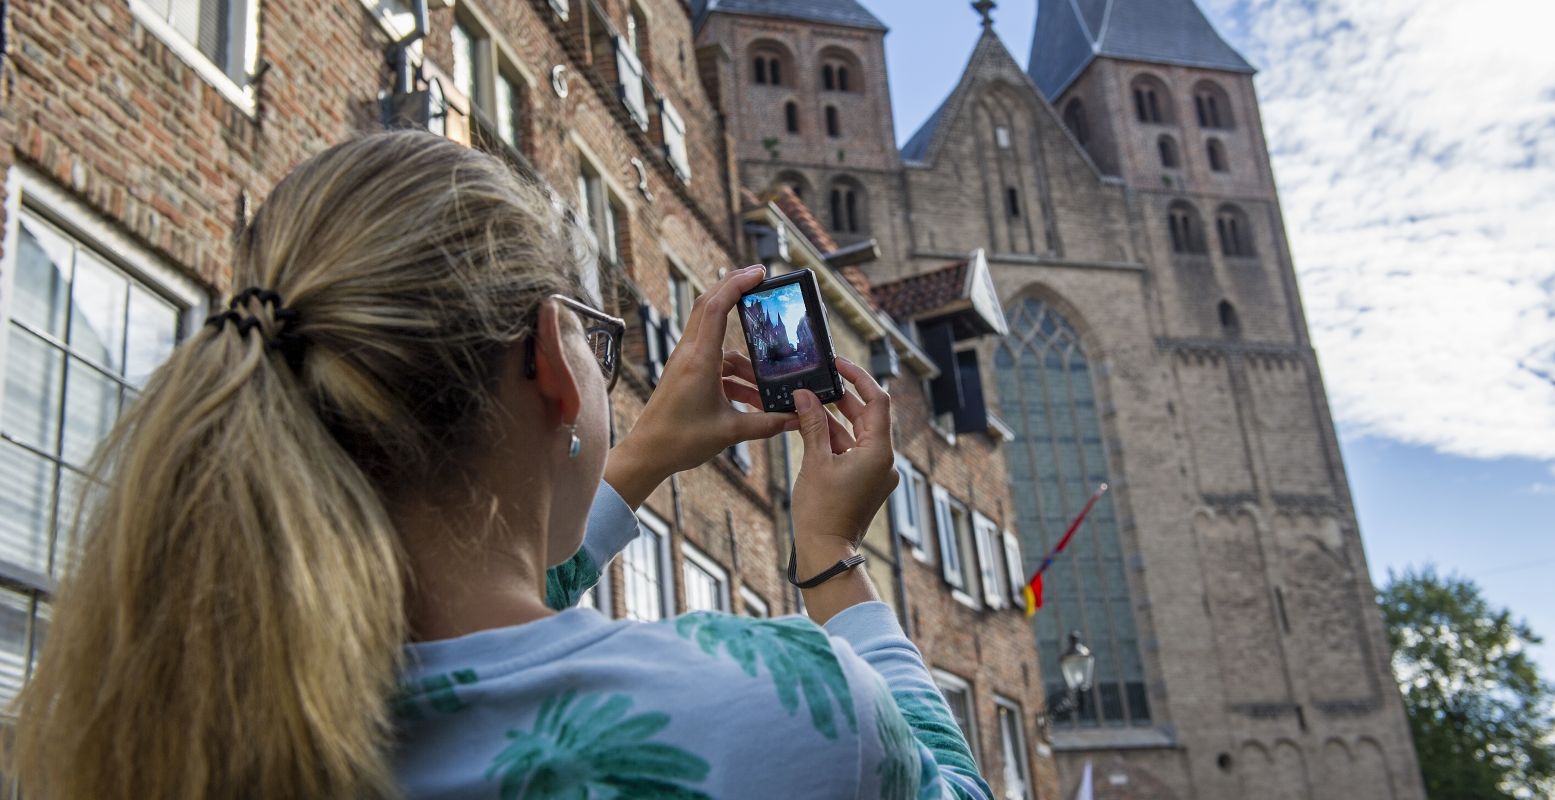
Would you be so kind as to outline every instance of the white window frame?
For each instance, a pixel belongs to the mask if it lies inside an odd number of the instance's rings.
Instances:
[[[610,38],[615,51],[619,92],[621,101],[641,130],[648,131],[650,126],[644,83],[645,72],[640,59],[624,36],[617,35]]]
[[[769,604],[747,585],[741,585],[739,592],[742,603],[742,612],[747,616],[763,618],[770,618],[771,614]],[[760,615],[750,613],[752,608],[760,609]]]
[[[661,127],[663,134],[665,156],[676,175],[684,183],[689,184],[692,175],[686,136],[686,125],[683,118],[668,99],[660,99]]]
[[[649,622],[666,618],[673,615],[675,577],[671,555],[669,523],[645,507],[638,510],[637,516],[641,529],[638,536],[651,535],[657,537],[656,554],[659,576],[658,616]],[[626,562],[629,558],[629,549],[622,552],[623,566],[623,588],[626,604],[626,618],[641,620],[645,618],[632,609],[633,598],[631,569]]]
[[[709,609],[691,609],[689,603],[689,593],[687,601],[687,611],[714,611],[728,613],[732,610],[730,590],[730,582],[728,572],[705,553],[690,543],[683,541],[681,547],[683,560],[682,569],[693,567],[712,577],[717,583],[717,608]],[[689,592],[690,580],[682,574],[682,584]]]
[[[549,0],[550,5],[555,13],[563,20],[569,19],[570,15],[570,4],[569,0]]]
[[[934,681],[941,694],[945,696],[948,711],[950,705],[948,697],[951,692],[963,693],[967,699],[968,730],[962,730],[975,764],[980,765],[982,760],[979,756],[977,708],[976,695],[969,682],[959,676],[934,668],[931,672]]]
[[[999,528],[992,520],[979,512],[974,511],[972,516],[974,547],[977,557],[983,599],[988,608],[999,609],[1007,607],[1006,591],[1007,579],[1004,575],[1005,570],[999,564],[1003,561],[1002,542],[996,542],[1000,537]]]
[[[1004,800],[1032,800],[1034,787],[1031,772],[1031,763],[1027,750],[1023,711],[1019,703],[995,693],[993,697],[996,711],[996,722],[999,726],[1000,745],[1004,771]],[[1017,773],[1016,778],[1023,784],[1017,789],[1013,787],[1010,774],[1012,765],[1008,763],[1005,745],[1008,740],[1003,724],[1006,717],[999,711],[1007,711],[1015,723],[1014,751],[1020,761],[1015,765]]]
[[[923,563],[933,563],[933,557],[927,545],[928,531],[933,510],[929,495],[929,483],[925,475],[903,456],[898,455],[895,462],[902,479],[891,498],[896,533],[907,545],[914,558]]]
[[[981,607],[976,588],[968,585],[974,572],[969,569],[966,559],[976,557],[970,552],[962,552],[960,533],[955,524],[955,512],[959,511],[970,528],[971,522],[971,513],[964,504],[953,498],[945,488],[934,483],[932,489],[942,577],[953,588],[952,597],[973,609]]]
[[[258,33],[259,25],[259,0],[251,0],[245,8],[242,66],[249,80],[241,85],[229,76],[198,48],[197,43],[190,42],[153,8],[142,0],[128,0],[129,9],[133,17],[208,83],[219,91],[245,114],[252,118],[257,116],[257,104],[252,76],[256,73],[259,61]]]
[[[1019,540],[1010,530],[1005,529],[1001,535],[1009,588],[1011,607],[1024,610],[1026,605],[1024,590],[1028,582]]]
[[[603,172],[587,157],[583,155],[580,159],[580,170],[578,174],[579,217],[590,237],[598,255],[613,264],[621,264],[617,239],[619,222],[618,217],[626,207],[603,177]]]

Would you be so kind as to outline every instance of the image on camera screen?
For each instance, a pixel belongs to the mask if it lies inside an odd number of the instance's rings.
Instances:
[[[803,292],[799,284],[793,283],[743,297],[741,310],[751,346],[755,372],[763,380],[777,380],[816,369],[821,365],[821,357],[806,309]]]

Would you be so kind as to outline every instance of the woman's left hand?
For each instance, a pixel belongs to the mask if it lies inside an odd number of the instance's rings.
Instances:
[[[733,400],[760,408],[761,404],[748,358],[723,348],[729,314],[743,294],[760,283],[766,272],[758,265],[730,273],[694,302],[681,338],[664,369],[658,385],[630,432],[610,453],[604,478],[631,507],[637,508],[657,486],[674,473],[702,465],[736,443],[770,437],[787,430],[797,429],[797,416],[791,413],[742,412],[732,405]]]

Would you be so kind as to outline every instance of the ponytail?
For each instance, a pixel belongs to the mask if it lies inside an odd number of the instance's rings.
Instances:
[[[55,798],[392,797],[390,704],[406,634],[406,563],[383,499],[397,487],[434,479],[472,440],[492,382],[493,355],[528,333],[524,310],[571,283],[574,267],[546,196],[488,157],[431,135],[401,132],[364,137],[311,158],[277,186],[238,247],[238,275],[283,295],[297,316],[278,318],[279,304],[239,298],[250,325],[208,325],[178,348],[113,430],[98,457],[95,478],[100,484],[84,520],[80,559],[63,583],[36,674],[17,702],[8,768],[29,796]],[[306,341],[305,353],[285,353],[267,345],[284,332]]]

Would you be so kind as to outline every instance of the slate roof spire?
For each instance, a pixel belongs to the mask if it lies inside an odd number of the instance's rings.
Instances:
[[[1027,72],[1050,101],[1057,97],[1097,56],[1214,69],[1250,74],[1256,70],[1220,36],[1193,0],[1038,0],[1038,15]]]

